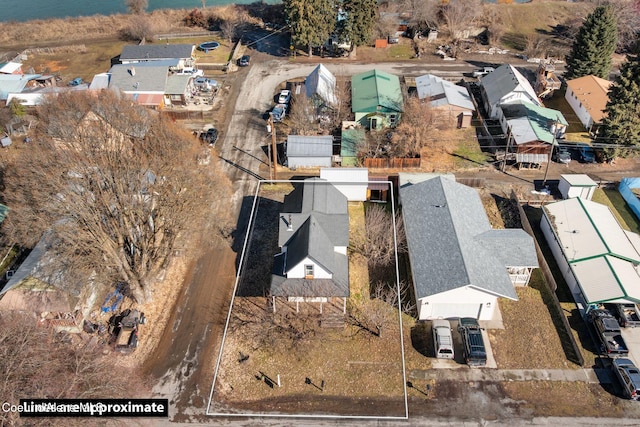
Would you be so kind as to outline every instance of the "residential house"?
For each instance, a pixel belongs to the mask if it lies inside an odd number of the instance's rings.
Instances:
[[[286,148],[287,163],[288,167],[293,169],[301,167],[332,167],[333,143],[333,136],[329,135],[323,136],[288,135],[287,139]]]
[[[186,105],[195,90],[194,81],[193,76],[182,74],[170,74],[167,78],[164,94],[164,105]]]
[[[26,106],[34,106],[39,105],[42,103],[46,96],[50,95],[54,96],[61,92],[86,90],[87,86],[83,84],[72,87],[58,87],[55,76],[51,75],[46,75],[33,78],[21,92],[10,92],[7,96],[7,104],[11,103],[14,100]]]
[[[515,103],[519,101],[524,101],[542,107],[542,105],[529,81],[517,70],[512,65],[506,64],[499,67],[494,71],[482,77],[480,81],[481,92],[485,108],[490,118],[493,119],[497,118],[499,114],[498,110],[503,105]]]
[[[607,206],[580,197],[576,197],[554,203],[545,205],[540,225],[542,230],[561,272],[573,295],[579,309],[584,310],[597,306],[602,303],[640,303],[640,276],[638,270],[640,263],[640,235],[623,229]]]
[[[592,75],[588,75],[567,81],[567,86],[565,98],[575,113],[578,118],[587,130],[591,131],[593,127],[599,125],[605,116],[604,110],[608,101],[608,92],[612,82]]]
[[[168,72],[167,66],[163,64],[158,65],[152,62],[148,63],[128,64],[117,64],[111,67],[109,71],[109,89],[116,89],[129,96],[138,104],[147,106],[160,108],[164,106],[165,89],[167,84]]]
[[[532,237],[520,229],[492,229],[478,192],[473,188],[457,183],[453,177],[438,176],[433,178],[418,175],[413,180],[400,173],[401,188],[399,197],[405,226],[411,272],[419,319],[472,317],[481,320],[493,319],[499,298],[518,300],[514,285],[527,285],[533,268],[539,267]]]
[[[568,123],[560,111],[547,108],[525,101],[520,100],[515,102],[502,105],[497,111],[497,118],[500,122],[504,134],[508,136],[508,144],[507,151],[512,151],[516,153],[516,163],[546,163],[550,158],[553,146],[557,144],[556,139],[564,137]]]
[[[306,180],[285,199],[285,211],[280,214],[278,222],[279,230],[278,245],[282,251],[275,256],[270,291],[274,312],[276,308],[276,298],[283,298],[290,302],[314,302],[325,303],[334,298],[342,298],[343,312],[346,308],[346,299],[349,295],[349,282],[347,249],[349,242],[349,219],[347,207],[347,198],[332,184],[320,179],[315,178]]]
[[[317,105],[325,105],[331,107],[337,105],[336,90],[336,78],[324,65],[320,64],[305,78],[305,89],[307,98]]]
[[[18,94],[24,91],[28,87],[34,87],[36,84],[35,80],[42,76],[38,74],[23,74],[19,75],[13,74],[0,74],[0,101],[4,101],[5,105],[10,94]]]
[[[394,127],[400,119],[401,114],[403,110],[403,97],[398,76],[375,70],[365,72],[352,76],[352,112],[355,113],[355,121],[359,122],[362,126],[368,129],[381,129],[385,127]]]
[[[468,91],[466,87],[460,86],[436,76],[428,74],[420,76],[415,78],[417,93],[419,99],[429,103],[433,113],[439,121],[443,121],[451,126],[459,128],[465,128],[471,126],[471,120],[475,107]]]
[[[89,308],[85,302],[96,297],[91,292],[95,291],[89,284],[92,279],[80,280],[51,267],[53,261],[50,249],[53,244],[49,233],[45,235],[29,254],[17,270],[12,273],[9,280],[0,292],[0,312],[19,312],[33,315],[38,321],[51,325],[57,330],[77,333],[81,331],[83,319],[89,314]]]
[[[187,68],[192,68],[194,64],[194,59],[195,45],[191,44],[170,44],[156,44],[128,45],[124,46],[120,55],[119,59],[122,64],[127,64],[149,62],[171,60],[177,60],[174,67],[181,70]]]
[[[18,75],[23,74],[22,68],[22,64],[21,63],[9,61],[9,62],[0,63],[0,74],[16,74]]]

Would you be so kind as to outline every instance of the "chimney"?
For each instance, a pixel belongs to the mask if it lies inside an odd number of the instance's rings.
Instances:
[[[131,75],[131,76],[135,76],[135,68],[132,66],[129,70],[129,71]]]
[[[290,214],[288,217],[287,231],[293,231],[292,220],[292,218]]]

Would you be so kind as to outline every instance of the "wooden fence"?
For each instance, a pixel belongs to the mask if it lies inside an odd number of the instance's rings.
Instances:
[[[372,169],[386,169],[384,168],[398,169],[419,168],[421,165],[421,158],[365,158],[365,167]]]

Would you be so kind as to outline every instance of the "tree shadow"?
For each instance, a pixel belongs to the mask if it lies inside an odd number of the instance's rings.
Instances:
[[[417,322],[413,328],[411,328],[411,343],[414,349],[424,356],[427,357],[433,357],[435,354],[435,350],[433,342],[431,338],[431,328],[427,322]]]

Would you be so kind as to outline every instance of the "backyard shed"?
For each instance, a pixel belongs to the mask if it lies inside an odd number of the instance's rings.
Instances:
[[[591,200],[594,192],[597,187],[597,183],[591,179],[587,174],[564,174],[560,176],[558,188],[564,200],[575,197],[580,197],[587,200]]]
[[[315,136],[289,135],[287,139],[286,152],[288,164],[288,168],[309,167],[332,167],[333,142],[333,136],[329,135],[325,136]]]
[[[329,182],[346,197],[348,201],[367,201],[368,173],[367,168],[322,168],[320,171],[320,178]]]

